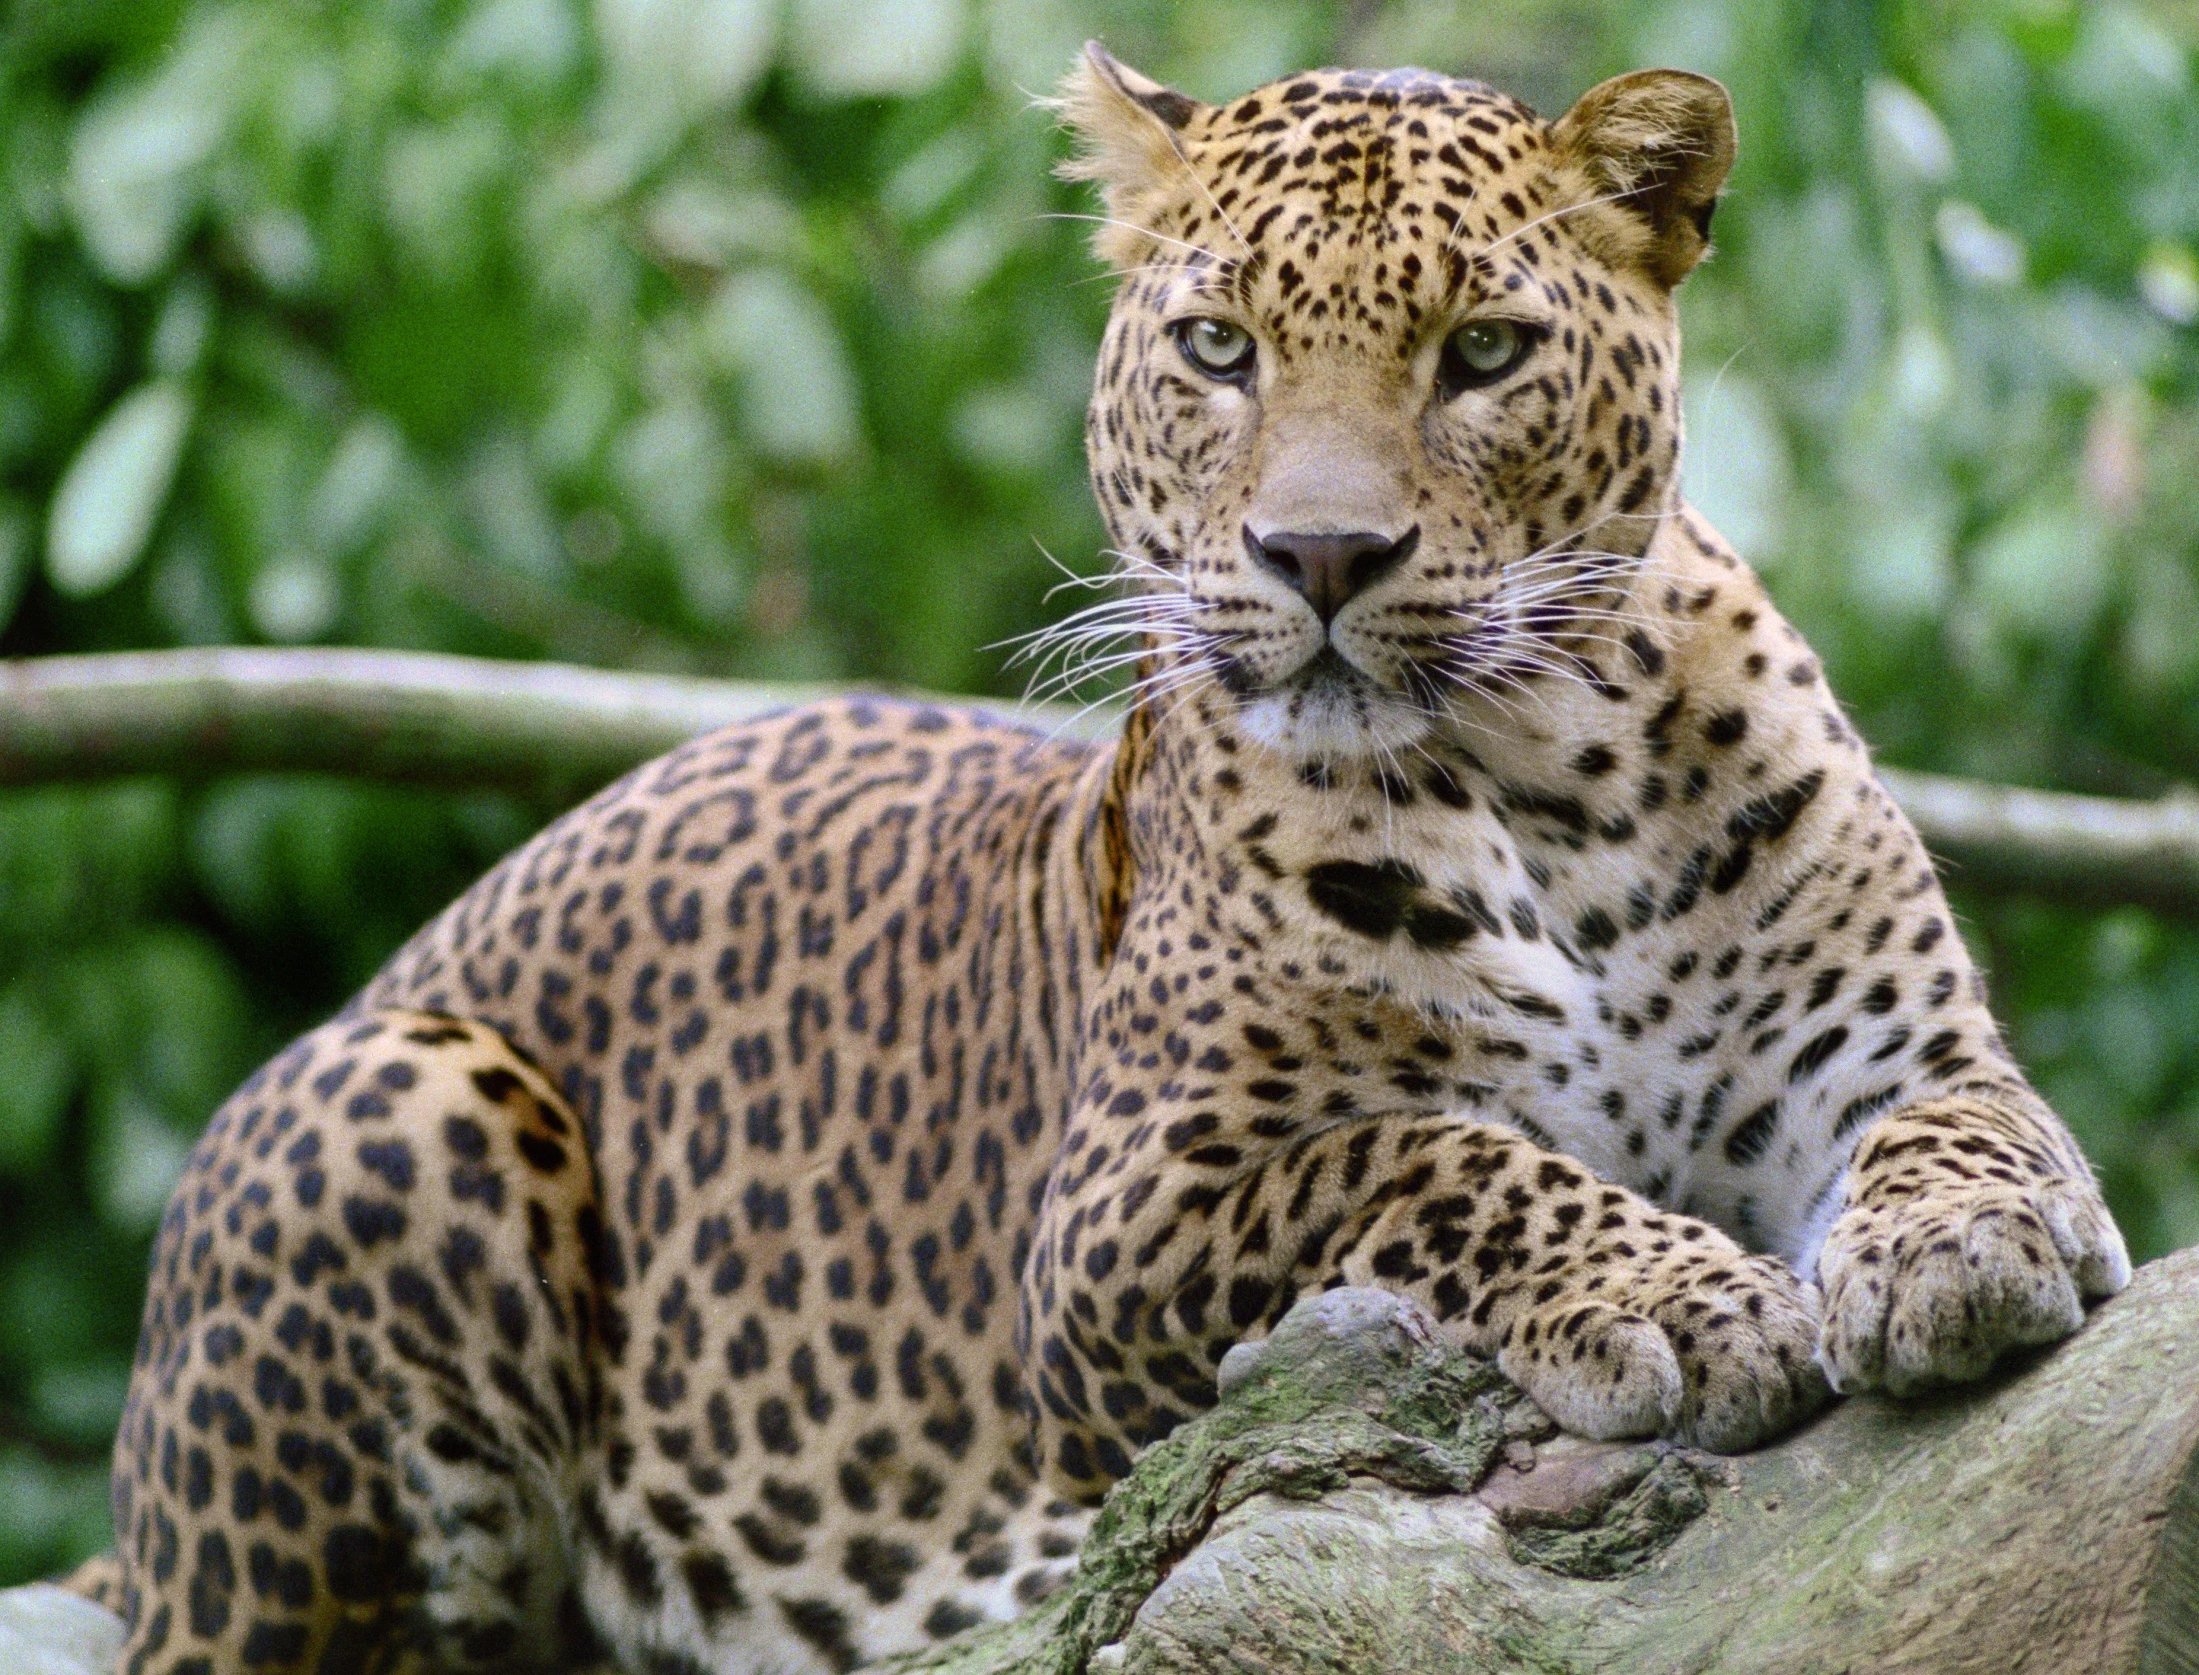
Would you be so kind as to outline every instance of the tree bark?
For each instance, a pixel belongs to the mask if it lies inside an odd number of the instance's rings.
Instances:
[[[0,662],[0,786],[142,774],[322,771],[407,783],[514,791],[547,805],[565,804],[695,734],[825,694],[826,688],[706,680],[388,651],[218,648]],[[2140,904],[2180,915],[2199,914],[2199,797],[2185,789],[2154,802],[2083,797],[1886,769],[1882,776],[1956,886],[1990,892],[2038,891],[2065,900]],[[1025,711],[1064,729],[1096,736],[1112,728],[1111,716],[1047,709]]]
[[[1301,1303],[1265,1344],[1233,1351],[1236,1378],[1221,1407],[1148,1453],[1109,1504],[1071,1587],[1030,1622],[985,1631],[895,1667],[913,1675],[1357,1675],[1482,1675],[2199,1675],[2199,1248],[2150,1265],[2072,1341],[1984,1386],[1919,1402],[1851,1399],[1787,1441],[1742,1458],[1559,1438],[1487,1366],[1437,1349],[1427,1317],[1385,1292],[1337,1292]]]
[[[1799,1434],[1749,1456],[1721,1458],[1655,1444],[1592,1444],[1561,1437],[1488,1364],[1443,1348],[1426,1313],[1389,1293],[1346,1289],[1302,1301],[1264,1343],[1241,1346],[1224,1362],[1222,1404],[1145,1453],[1104,1509],[1071,1583],[1036,1613],[888,1665],[898,1675],[1647,1675],[2199,1675],[2199,1248],[2149,1265],[2072,1340],[1981,1386],[1917,1402],[1849,1399]],[[112,1616],[55,1588],[0,1592],[0,1668],[50,1675],[107,1675],[121,1632]]]

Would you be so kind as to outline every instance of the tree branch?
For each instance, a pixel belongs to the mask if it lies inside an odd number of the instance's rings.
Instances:
[[[1426,1313],[1391,1293],[1345,1290],[1302,1301],[1268,1340],[1231,1351],[1221,1406],[1147,1453],[1110,1499],[1067,1590],[1035,1617],[902,1662],[900,1675],[1301,1675],[1343,1670],[1730,1675],[2067,1675],[2190,1675],[2199,1669],[2199,1249],[2150,1265],[2071,1342],[1984,1387],[1908,1403],[1855,1398],[1781,1444],[1741,1458],[1560,1438],[1482,1362],[1442,1350]]]
[[[569,801],[695,734],[825,694],[830,688],[719,681],[402,652],[220,648],[0,662],[0,786],[147,773],[176,774],[316,770],[408,783],[514,791],[550,804]],[[2199,915],[2199,797],[2184,789],[2151,803],[2019,789],[1885,768],[1883,778],[1958,887],[1996,893],[2032,891],[2092,903],[2137,903],[2170,913]],[[1070,725],[1095,736],[1112,725],[1105,716]],[[1061,724],[1067,711],[1029,711]]]

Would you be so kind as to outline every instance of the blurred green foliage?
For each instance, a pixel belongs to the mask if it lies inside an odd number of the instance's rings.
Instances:
[[[1088,34],[1193,93],[1217,98],[1308,62],[1421,63],[1495,80],[1552,113],[1601,74],[1657,62],[1715,73],[1735,91],[1744,142],[1714,261],[1687,289],[1691,492],[1766,572],[1888,759],[1988,777],[2138,795],[2199,775],[2199,7],[2036,0],[1084,0],[17,0],[0,18],[0,654],[229,641],[350,642],[784,678],[853,677],[1008,693],[994,641],[1045,619],[1050,553],[1089,572],[1102,538],[1083,483],[1078,423],[1108,288],[1084,253],[1079,199],[1048,176],[1061,142],[1032,106]],[[400,938],[547,811],[317,780],[55,789],[0,797],[0,1582],[35,1574],[105,1542],[104,1451],[126,1374],[147,1237],[192,1133],[251,1063],[340,1002]],[[2022,1056],[2086,1140],[2141,1257],[2199,1237],[2199,933],[2143,914],[1964,900]]]

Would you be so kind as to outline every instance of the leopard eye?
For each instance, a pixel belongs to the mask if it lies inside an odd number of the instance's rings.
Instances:
[[[1467,389],[1486,386],[1504,377],[1520,364],[1537,341],[1537,334],[1515,322],[1499,318],[1469,322],[1450,335],[1443,345],[1438,368],[1439,389],[1446,400]]]
[[[1255,355],[1254,341],[1245,329],[1230,322],[1212,318],[1198,318],[1176,325],[1173,333],[1182,352],[1201,373],[1220,380],[1241,381],[1250,371]]]

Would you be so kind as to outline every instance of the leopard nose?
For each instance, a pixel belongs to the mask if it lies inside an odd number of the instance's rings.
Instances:
[[[1254,563],[1285,580],[1306,598],[1324,625],[1330,623],[1346,602],[1401,566],[1417,546],[1421,531],[1417,524],[1397,539],[1371,532],[1332,534],[1280,533],[1258,536],[1249,523],[1243,526],[1243,540]]]

